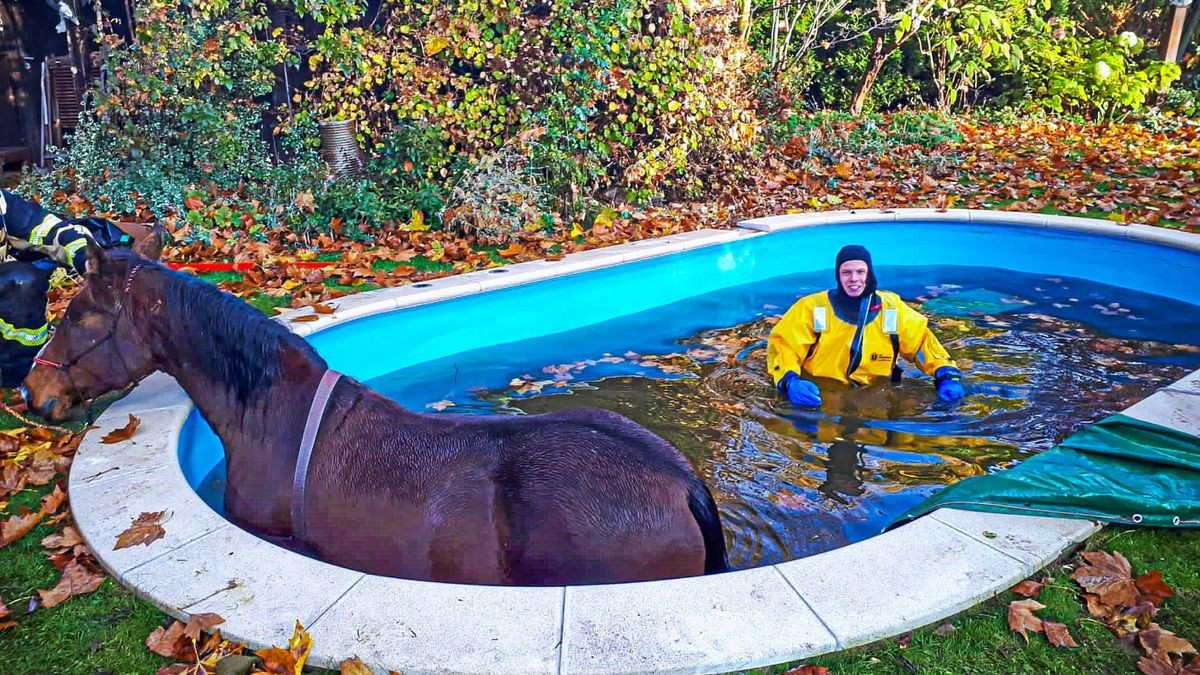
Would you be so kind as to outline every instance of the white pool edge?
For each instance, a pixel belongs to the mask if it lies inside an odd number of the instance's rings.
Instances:
[[[810,558],[716,576],[624,585],[558,588],[501,588],[420,582],[372,576],[311,560],[265,542],[229,524],[200,500],[188,485],[177,460],[177,441],[192,404],[171,378],[159,372],[107,410],[81,444],[69,477],[69,495],[78,528],[104,568],[135,592],[178,619],[202,611],[224,616],[223,634],[257,648],[285,643],[298,619],[315,638],[311,663],[332,668],[348,656],[359,656],[380,672],[435,673],[662,673],[723,672],[799,659],[874,641],[943,619],[1009,588],[1099,529],[1093,522],[942,509],[885,534]],[[303,336],[371,314],[796,228],[851,222],[927,221],[978,222],[1064,229],[1135,238],[1200,252],[1200,235],[1065,216],[960,210],[897,209],[893,210],[796,214],[743,221],[739,229],[696,231],[568,255],[561,261],[535,261],[430,281],[427,285],[381,289],[335,300],[336,312],[302,324],[289,319],[313,311],[303,308],[278,319]],[[1200,377],[1199,370],[1125,411],[1128,415],[1200,434]],[[171,511],[163,540],[113,552],[114,540],[142,511]],[[101,445],[99,438],[125,421],[128,413],[143,421],[133,439],[117,445]]]

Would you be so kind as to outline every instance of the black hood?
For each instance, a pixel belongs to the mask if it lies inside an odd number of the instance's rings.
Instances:
[[[877,282],[871,255],[867,249],[860,245],[846,245],[837,254],[834,270],[835,280],[835,291],[833,299],[838,308],[857,315],[858,306],[862,297],[868,297],[877,290]],[[853,298],[846,294],[840,282],[839,271],[843,263],[853,260],[860,260],[866,263],[868,267],[866,286],[862,295],[858,298]]]

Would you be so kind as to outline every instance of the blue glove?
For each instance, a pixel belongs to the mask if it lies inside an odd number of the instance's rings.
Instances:
[[[778,383],[779,392],[787,397],[790,403],[797,406],[818,407],[822,404],[821,392],[815,383],[803,379],[793,371],[789,371]]]
[[[960,380],[962,376],[961,372],[957,368],[950,366],[943,366],[935,372],[936,389],[938,397],[941,401],[950,402],[958,400],[965,396],[965,390]]]

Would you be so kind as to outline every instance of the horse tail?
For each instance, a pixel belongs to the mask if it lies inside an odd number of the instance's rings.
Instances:
[[[705,547],[705,575],[728,571],[725,538],[714,498],[704,481],[694,475],[689,478],[688,507],[700,528]]]

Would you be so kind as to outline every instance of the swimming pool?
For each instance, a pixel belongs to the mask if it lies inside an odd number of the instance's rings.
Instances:
[[[711,486],[721,508],[734,568],[773,564],[826,551],[876,535],[897,516],[953,481],[1005,467],[1030,452],[1047,448],[1076,429],[1126,407],[1200,366],[1200,291],[1181,281],[1200,255],[1120,238],[1069,232],[935,222],[903,222],[885,230],[866,224],[795,230],[369,317],[315,334],[311,340],[333,368],[355,376],[411,409],[455,414],[539,412],[582,405],[613,409],[652,429],[680,448]],[[906,386],[851,391],[827,385],[822,411],[799,410],[778,401],[765,374],[763,342],[774,320],[798,297],[832,285],[832,257],[844,243],[865,243],[873,252],[882,286],[923,307],[942,340],[967,371],[970,397],[956,405],[937,403],[928,379],[908,365]],[[223,471],[219,443],[195,413],[180,452],[190,483],[219,512]]]
[[[309,664],[336,669],[341,660],[355,654],[377,669],[417,673],[625,673],[726,672],[798,659],[871,642],[934,622],[992,596],[1045,566],[1099,527],[1092,521],[972,512],[943,508],[876,537],[806,558],[718,575],[647,583],[549,588],[510,588],[424,582],[373,576],[306,558],[252,536],[220,517],[192,491],[180,460],[215,460],[194,452],[195,427],[182,434],[193,408],[186,395],[170,377],[158,372],[106,410],[80,444],[68,481],[75,524],[103,567],[125,585],[178,619],[206,611],[223,616],[222,635],[258,648],[287,643],[298,619],[314,638]],[[378,314],[400,315],[441,300],[622,265],[692,250],[727,251],[756,239],[783,241],[779,231],[795,227],[820,238],[823,230],[853,231],[869,245],[905,221],[944,221],[942,232],[1008,225],[1011,237],[1036,250],[1044,235],[1086,233],[1109,240],[1101,246],[1135,269],[1143,264],[1127,252],[1145,252],[1156,265],[1163,250],[1200,255],[1200,236],[1154,228],[1034,214],[902,209],[892,211],[809,213],[752,220],[733,230],[704,230],[568,255],[564,260],[516,264],[500,272],[482,271],[338,299],[336,313],[289,325],[299,334],[336,333],[337,327]],[[1127,409],[1124,414],[1200,436],[1200,370]],[[171,513],[164,536],[150,545],[113,549],[116,539],[142,511]],[[116,445],[100,442],[105,431],[124,426],[132,413],[142,421],[134,438]],[[384,357],[389,344],[367,345],[369,355]],[[1047,261],[1060,274],[1071,260]],[[312,314],[307,308],[280,319]],[[1162,271],[1177,276],[1178,263]],[[541,310],[575,306],[570,301]]]

